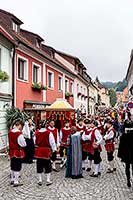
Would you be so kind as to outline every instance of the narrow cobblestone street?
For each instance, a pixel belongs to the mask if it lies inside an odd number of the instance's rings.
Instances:
[[[128,200],[133,199],[133,190],[127,188],[126,183],[126,179],[124,173],[124,168],[121,162],[116,158],[115,163],[117,170],[114,174],[106,174],[106,170],[107,164],[105,160],[105,152],[103,152],[102,158],[103,156],[102,176],[98,178],[93,178],[89,176],[88,172],[84,172],[84,178],[76,180],[68,179],[64,177],[65,170],[63,170],[58,173],[53,172],[52,177],[54,183],[50,186],[45,186],[45,178],[44,183],[40,188],[37,184],[37,181],[35,164],[30,165],[24,164],[23,169],[21,173],[23,180],[24,185],[17,188],[13,188],[9,183],[9,161],[7,161],[7,158],[1,158],[0,161],[0,200],[22,200],[20,199],[29,200],[68,200],[78,200],[82,199],[91,200],[91,199],[96,200]]]

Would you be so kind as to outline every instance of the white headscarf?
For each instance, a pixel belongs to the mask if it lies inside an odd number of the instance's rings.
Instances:
[[[29,122],[27,120],[24,125],[23,129],[22,133],[23,132],[24,137],[30,139],[30,133]]]

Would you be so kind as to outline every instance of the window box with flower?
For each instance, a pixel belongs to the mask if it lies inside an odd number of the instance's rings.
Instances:
[[[65,98],[73,97],[73,94],[68,92],[65,93]]]
[[[5,82],[9,80],[9,74],[8,76],[7,72],[0,70],[0,80],[1,82]]]
[[[41,83],[33,82],[32,85],[32,89],[35,91],[41,92],[41,90],[47,90],[47,86],[42,85]]]

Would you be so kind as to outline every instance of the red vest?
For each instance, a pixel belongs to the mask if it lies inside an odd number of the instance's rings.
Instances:
[[[68,137],[71,133],[71,129],[70,128],[68,129],[63,128],[62,131],[62,137],[61,146],[67,147],[67,139]]]
[[[91,152],[92,150],[92,154],[94,154],[94,150],[93,143],[96,142],[95,131],[99,129],[98,128],[94,128],[92,131],[91,137],[92,147]],[[98,149],[101,153],[102,150],[101,145],[98,145]]]
[[[35,135],[36,137],[35,148],[36,146],[35,153],[34,157],[38,158],[49,159],[50,159],[50,158],[52,154],[51,147],[49,141],[49,134],[51,133],[47,130],[43,132],[37,131],[36,131]]]
[[[83,141],[82,144],[82,149],[83,151],[91,153],[91,148],[92,150],[91,145],[92,147],[92,143],[89,139],[88,141]],[[85,131],[85,135],[90,135],[92,131],[92,129],[87,130]]]
[[[10,158],[14,158],[12,157],[19,158],[24,158],[25,156],[24,151],[20,145],[19,145],[17,140],[18,138],[22,133],[23,132],[17,131],[18,132],[13,132],[11,129],[8,134],[9,144],[9,154]]]
[[[48,127],[47,129],[53,134],[55,141],[56,144],[57,142],[57,138],[58,130],[59,129],[55,128],[52,130]]]
[[[76,126],[77,132],[83,131],[83,133],[86,129],[86,126],[80,127],[78,125]]]
[[[114,132],[114,137],[108,140],[105,140],[105,148],[107,152],[113,152],[115,150],[114,141],[115,137],[115,133]],[[108,130],[106,134],[109,134],[110,130],[111,131],[115,132],[114,131],[113,127],[112,129]]]
[[[99,123],[100,127],[99,125],[98,130],[100,130],[101,134],[104,135],[104,127],[101,120],[99,120]]]

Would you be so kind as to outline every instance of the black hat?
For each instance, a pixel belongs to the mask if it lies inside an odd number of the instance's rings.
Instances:
[[[85,119],[84,122],[86,124],[91,124],[91,120],[89,119]]]

